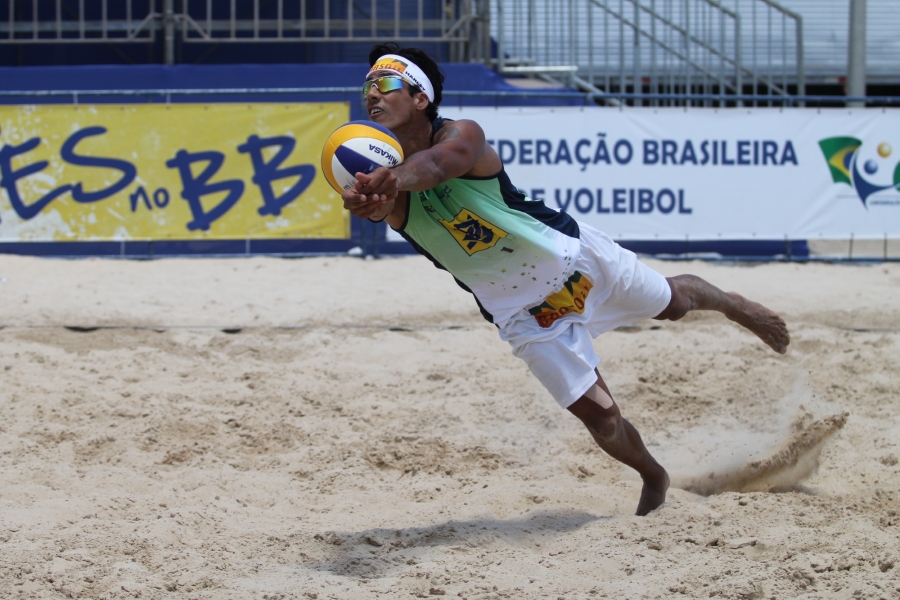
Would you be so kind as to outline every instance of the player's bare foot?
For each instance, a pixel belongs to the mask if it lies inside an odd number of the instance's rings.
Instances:
[[[643,485],[640,500],[635,514],[638,516],[644,516],[662,505],[665,501],[666,495],[670,482],[667,472],[660,466],[661,473],[653,477],[647,477],[643,479]]]
[[[728,295],[734,300],[734,309],[725,313],[727,317],[751,331],[774,350],[781,354],[785,353],[790,342],[790,335],[785,323],[778,315],[761,304],[751,301],[736,293],[730,291]]]

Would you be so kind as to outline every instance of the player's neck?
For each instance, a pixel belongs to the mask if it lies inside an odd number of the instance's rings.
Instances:
[[[406,124],[392,131],[400,141],[405,156],[409,156],[413,154],[427,149],[431,147],[432,137],[432,124],[423,114],[412,119]]]

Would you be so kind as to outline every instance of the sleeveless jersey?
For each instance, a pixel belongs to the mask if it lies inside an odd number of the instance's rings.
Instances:
[[[398,232],[421,254],[427,257],[439,268],[449,271],[460,286],[473,294],[486,320],[502,326],[521,309],[539,304],[550,295],[560,290],[574,271],[574,264],[580,253],[579,228],[577,222],[565,213],[559,212],[531,199],[514,187],[503,168],[493,177],[457,177],[424,192],[410,192],[406,221]],[[445,120],[439,117],[434,123],[434,132],[438,131]]]

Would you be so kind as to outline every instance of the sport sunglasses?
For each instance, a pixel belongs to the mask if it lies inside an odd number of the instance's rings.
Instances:
[[[364,84],[362,94],[363,98],[367,96],[370,90],[373,85],[377,88],[379,92],[383,94],[398,90],[403,88],[403,79],[397,76],[383,76],[372,80],[367,80]]]

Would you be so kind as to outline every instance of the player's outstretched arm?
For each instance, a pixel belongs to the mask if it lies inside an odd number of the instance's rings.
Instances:
[[[434,145],[410,155],[403,164],[390,168],[381,168],[372,172],[368,181],[364,182],[358,177],[357,193],[370,197],[383,196],[392,200],[401,191],[424,191],[450,179],[483,170],[492,175],[501,169],[501,163],[495,153],[488,148],[482,128],[475,121],[461,120],[446,123],[435,137]]]
[[[446,122],[435,137],[435,144],[430,148],[414,154],[405,162],[392,170],[398,178],[399,189],[409,191],[422,191],[430,189],[445,181],[468,174],[476,168],[480,160],[485,157],[487,146],[483,130],[476,122],[469,120]]]

